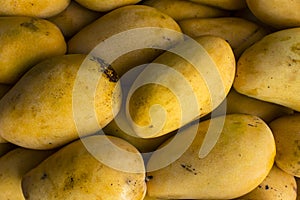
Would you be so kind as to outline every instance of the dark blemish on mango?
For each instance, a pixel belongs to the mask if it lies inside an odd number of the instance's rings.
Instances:
[[[96,61],[100,64],[99,72],[103,72],[109,80],[109,81],[113,82],[117,82],[119,79],[118,75],[117,74],[110,64],[106,63],[103,59],[96,57],[93,56],[93,58],[89,60]]]
[[[269,186],[267,184],[265,187],[265,190],[268,190],[269,188]]]
[[[162,20],[163,19],[165,19],[167,18],[163,15],[161,15]]]
[[[34,24],[34,20],[35,21],[37,20],[33,19],[28,22],[21,23],[20,26],[30,29],[30,30],[36,32],[34,31],[38,31],[40,29]]]
[[[71,176],[70,176],[66,179],[65,183],[64,190],[69,190],[74,188],[74,182],[75,182],[73,177]]]
[[[149,175],[151,176],[146,176],[145,181],[146,182],[151,181],[149,180],[153,179],[153,176]]]
[[[133,181],[129,179],[127,179],[126,182],[126,184],[136,186],[137,182],[135,181]]]
[[[165,36],[163,36],[163,39],[169,41],[170,43],[171,39]]]
[[[185,169],[189,172],[194,173],[192,174],[196,175],[199,173],[197,173],[195,168],[192,168],[192,165],[189,165],[181,164],[181,167]]]
[[[256,123],[255,125],[251,124],[248,124],[248,126],[253,127],[257,127]]]
[[[48,177],[47,173],[43,173],[43,174],[40,179],[43,180],[44,180]]]
[[[257,187],[260,189],[263,187],[260,185]]]
[[[294,45],[290,48],[293,53],[300,55],[300,43],[298,43]]]

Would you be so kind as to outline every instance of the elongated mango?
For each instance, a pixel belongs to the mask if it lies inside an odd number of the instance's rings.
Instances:
[[[26,0],[17,0],[19,1],[11,0],[4,0],[6,1],[1,1],[0,14],[0,15],[11,16],[28,16],[42,18],[50,17],[55,15],[61,12],[70,4],[71,0],[53,0],[49,1],[31,0],[30,1]]]
[[[247,7],[246,0],[188,0],[190,1],[202,4],[209,5],[211,6],[220,8],[230,10],[238,10]]]
[[[28,70],[34,65],[47,58],[65,54],[66,50],[66,44],[63,35],[57,26],[46,20],[28,17],[17,17],[0,17],[0,57],[1,55],[0,64],[0,83],[13,84]]]
[[[277,118],[281,116],[286,115],[293,114],[294,112],[292,109],[272,103],[260,100],[246,96],[237,92],[232,88],[226,97],[226,101],[225,101],[221,104],[226,104],[226,114],[249,114],[260,117],[262,119],[266,122],[268,123]],[[222,109],[224,105],[220,105],[214,112],[218,113],[219,112],[221,116],[222,114]]]
[[[232,199],[248,193],[257,187],[268,175],[274,163],[275,155],[276,151],[274,138],[272,132],[265,122],[259,118],[254,116],[241,114],[232,114],[215,118],[194,124],[185,129],[176,136],[160,147],[151,157],[147,164],[147,176],[149,180],[147,183],[147,191],[149,196],[165,199]],[[209,131],[215,131],[219,129],[221,132],[220,138],[210,138],[217,141],[214,147],[206,157],[200,157],[199,153],[204,142],[204,138]]]
[[[66,38],[69,38],[79,31],[85,26],[89,24],[98,18],[103,14],[101,13],[92,11],[78,4],[74,1],[72,1],[66,9],[58,14],[47,19],[50,21],[55,24],[59,27]]]
[[[195,39],[197,40],[184,41],[160,56],[147,66],[137,78],[131,89],[130,94],[127,99],[127,116],[131,124],[137,135],[147,138],[157,137],[168,133],[175,130],[197,118],[202,117],[209,113],[220,104],[224,100],[232,85],[235,73],[235,59],[231,48],[227,42],[219,37],[209,36],[205,36]]]
[[[300,2],[298,1],[290,1],[282,0],[284,1],[270,0],[266,1],[262,0],[246,0],[247,6],[256,17],[263,22],[267,24],[275,27],[281,29],[287,28],[296,27],[300,26],[300,12],[299,14],[300,6]]]
[[[0,98],[2,98],[8,91],[11,87],[11,86],[3,84],[0,84]],[[7,143],[7,141],[0,136],[0,145],[2,145],[2,143],[4,147],[7,146],[3,143]],[[2,149],[1,147],[0,149]],[[5,147],[4,149],[6,149]]]
[[[91,10],[103,12],[107,12],[120,7],[137,3],[142,0],[112,0],[74,0],[78,3],[87,8]]]
[[[118,78],[113,70],[105,65],[95,58],[88,58],[84,55],[75,54],[77,55],[65,55],[51,58],[44,61],[35,66],[22,77],[17,83],[0,101],[0,121],[1,127],[0,134],[5,140],[23,147],[34,149],[49,149],[61,146],[81,136],[92,134],[103,127],[112,120],[115,112],[117,113],[120,103],[120,89],[117,85]],[[86,81],[90,81],[94,75],[96,82],[91,83]],[[87,110],[88,106],[92,106],[91,108]]]
[[[259,186],[250,192],[234,200],[263,200],[261,199],[268,200],[273,200],[292,199],[296,199],[297,193],[296,189],[297,187],[296,181],[294,176],[287,173],[282,170],[275,165],[274,165],[269,173],[263,182],[259,184]]]
[[[12,150],[0,158],[0,187],[1,191],[0,198],[4,200],[14,199],[19,200],[25,200],[22,190],[21,183],[24,173],[25,174],[53,153],[55,151],[44,151],[32,150],[19,147],[13,150]]]
[[[277,166],[284,171],[296,177],[300,178],[300,165],[299,167],[300,159],[300,126],[299,122],[300,118],[300,114],[299,113],[287,116],[282,116],[272,121],[269,125],[273,132],[276,143],[277,153],[275,161]]]
[[[104,136],[91,136],[74,142],[69,144],[50,156],[36,167],[24,175],[22,182],[22,187],[25,198],[29,200],[38,199],[45,199],[50,200],[63,199],[67,200],[82,199],[97,200],[102,199],[119,200],[123,199],[138,200],[143,200],[146,191],[145,176],[145,168],[143,160],[136,148],[120,138]],[[108,164],[101,159],[103,157],[120,164],[129,171],[120,169]],[[134,156],[124,156],[121,152],[130,153]],[[91,147],[88,151],[86,146]],[[120,151],[115,151],[117,149]]]
[[[237,71],[233,86],[237,92],[261,100],[285,106],[294,110],[300,111],[300,88],[300,28],[292,28],[290,29],[286,29],[269,34],[250,47],[242,54],[237,63]]]
[[[232,48],[237,58],[241,55],[243,51],[249,47],[257,41],[261,39],[268,33],[267,30],[258,24],[248,20],[242,18],[236,17],[219,17],[217,18],[198,18],[188,19],[182,20],[178,22],[183,32],[184,33],[193,38],[205,35],[212,35],[220,37],[228,41]]]
[[[147,1],[143,1],[143,5],[147,5],[156,8],[162,12],[165,13],[170,16],[177,21],[180,20],[192,18],[202,18],[215,17],[228,16],[230,12],[224,10],[209,6],[195,3],[194,2],[178,0],[145,0]]]
[[[180,28],[176,21],[169,16],[152,7],[143,5],[132,5],[119,8],[109,12],[81,30],[70,39],[68,43],[68,53],[82,53],[87,54],[104,41],[115,37],[116,38],[115,42],[107,48],[98,51],[112,52],[108,54],[114,54],[122,50],[127,50],[131,52],[122,52],[110,63],[111,65],[120,77],[128,71],[136,66],[150,62],[155,58],[162,53],[164,49],[167,49],[183,39]],[[133,34],[133,37],[127,37],[126,32],[129,36]],[[150,28],[150,31],[142,28]],[[130,30],[137,31],[135,32],[130,32]],[[97,56],[102,57],[95,52]],[[138,48],[135,44],[139,44]]]

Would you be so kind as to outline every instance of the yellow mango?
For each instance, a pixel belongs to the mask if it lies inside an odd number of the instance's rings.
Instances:
[[[147,63],[151,61],[164,51],[157,49],[158,48],[167,49],[183,39],[180,28],[176,21],[169,16],[152,7],[143,5],[128,5],[109,12],[81,30],[68,41],[68,53],[82,53],[87,54],[104,41],[114,36],[121,39],[122,43],[118,40],[108,48],[98,50],[101,51],[110,52],[112,54],[121,49],[120,44],[126,44],[126,46],[121,46],[126,50],[131,50],[131,51],[118,56],[111,64],[111,65],[120,77],[131,69],[141,64]],[[118,34],[125,33],[131,30],[136,30],[134,37],[126,40],[126,35],[122,37],[118,37]],[[141,43],[142,39],[146,39],[145,43],[147,43],[149,48],[143,43],[139,50],[134,48],[137,42]],[[147,30],[142,28],[152,28],[151,33]],[[95,55],[100,56],[95,51]],[[142,29],[140,33],[138,29]],[[146,33],[148,37],[144,37]]]
[[[63,35],[57,26],[46,20],[28,17],[17,17],[13,16],[11,17],[0,17],[0,53],[1,57],[0,62],[0,83],[9,84],[13,84],[28,70],[34,65],[47,58],[65,54],[66,50],[66,44]]]
[[[6,0],[1,2],[0,13],[0,15],[13,16],[29,16],[33,17],[44,18],[56,15],[62,11],[68,6],[71,1],[72,0],[46,0],[48,1],[33,0],[27,1],[29,0],[17,0],[19,1],[11,0]]]
[[[58,14],[47,19],[58,26],[61,30],[63,34],[66,38],[69,38],[79,31],[85,26],[89,24],[104,14],[98,12],[92,11],[84,7],[83,7],[74,1],[72,1],[68,7],[65,10]]]
[[[141,1],[142,0],[74,0],[78,3],[87,8],[91,10],[97,11],[104,12],[110,11],[120,7],[128,5],[135,4]]]
[[[101,135],[103,136],[92,136],[72,142],[50,156],[36,167],[24,175],[22,182],[22,188],[26,199],[45,199],[49,200],[62,199],[68,200],[81,199],[97,200],[101,199],[118,200],[122,199],[141,200],[144,198],[146,192],[145,175],[145,169],[142,157],[134,147],[122,139]],[[102,160],[103,156],[120,164],[128,170],[128,171],[110,165]],[[115,149],[121,150],[126,153],[130,153],[134,156],[125,156]],[[92,147],[89,152],[86,146]],[[114,145],[113,150],[108,145]]]
[[[233,86],[237,92],[257,99],[281,105],[300,112],[300,96],[298,95],[300,92],[300,69],[299,71],[300,63],[300,28],[292,28],[275,32],[267,35],[243,52],[237,63],[237,71]]]
[[[300,25],[300,2],[298,1],[293,1],[283,0],[279,1],[275,0],[270,0],[266,1],[262,0],[246,0],[247,4],[247,6],[256,17],[263,22],[274,27],[282,29],[284,28],[299,27]]]
[[[297,187],[295,177],[279,169],[275,164],[263,182],[259,184],[259,186],[247,194],[236,199],[234,200],[250,200],[248,199],[255,200],[276,200],[291,199],[295,200],[297,195],[296,189]]]
[[[238,10],[247,7],[246,0],[188,0],[190,1],[198,3],[207,5],[224,9],[231,10]]]
[[[197,118],[205,116],[218,106],[224,100],[232,85],[235,73],[235,59],[231,48],[227,42],[221,38],[212,36],[204,36],[188,42],[184,41],[168,51],[162,54],[144,69],[135,82],[127,99],[127,117],[137,135],[146,138],[152,138],[167,134],[181,127]],[[185,58],[180,57],[184,54]]]
[[[35,167],[46,158],[54,152],[52,151],[45,151],[31,150],[18,147],[18,148],[12,150],[0,158],[0,190],[1,188],[0,198],[3,200],[8,200],[12,199],[19,200],[25,200],[22,189],[21,184],[22,179],[24,174],[25,174],[30,170]]]
[[[262,119],[266,122],[268,123],[277,118],[281,116],[286,115],[292,114],[295,112],[291,109],[280,105],[260,100],[246,96],[237,92],[232,88],[231,89],[227,96],[225,101],[215,110],[213,111],[216,113],[225,114],[248,114],[260,117]],[[223,104],[226,104],[226,111],[222,113]]]
[[[0,133],[5,140],[20,146],[33,149],[50,149],[58,147],[70,142],[82,136],[92,134],[108,124],[114,118],[114,113],[118,111],[120,104],[120,88],[117,83],[118,78],[113,70],[101,62],[96,58],[87,57],[86,55],[76,54],[59,56],[48,59],[36,65],[21,78],[16,84],[0,101],[0,124],[1,128]],[[97,83],[93,85],[86,82],[96,76]],[[92,106],[91,110],[87,111],[88,105]],[[88,70],[87,78],[84,70]],[[88,114],[92,111],[92,115]]]
[[[300,164],[299,166],[300,160],[300,131],[299,133],[300,128],[299,119],[300,121],[300,116],[298,113],[293,115],[285,116],[280,117],[272,121],[269,125],[273,132],[276,143],[276,147],[277,153],[275,161],[277,166],[284,171],[296,177],[300,177]]]
[[[237,58],[241,55],[243,51],[262,38],[268,33],[266,29],[259,25],[251,21],[242,18],[236,17],[220,17],[216,18],[198,18],[182,20],[178,22],[183,32],[189,36],[194,38],[205,35],[212,35],[220,37],[228,41],[232,48]]]
[[[223,116],[193,124],[179,132],[177,142],[171,142],[176,136],[165,143],[156,151],[152,155],[147,164],[147,191],[149,196],[164,199],[232,199],[243,195],[255,189],[268,175],[273,165],[276,152],[274,138],[272,132],[266,123],[259,118],[254,116],[241,114],[234,114]],[[204,157],[198,155],[204,142],[204,138],[209,131],[217,131],[221,131],[220,138],[210,138],[213,140],[217,140],[215,145],[211,151]],[[183,142],[187,146],[186,150],[181,153],[177,151],[185,149]]]
[[[170,16],[177,21],[180,20],[191,18],[202,18],[215,17],[228,16],[229,12],[224,10],[213,7],[195,3],[190,1],[174,0],[148,0],[141,2],[144,4],[142,5],[147,5],[153,7]]]

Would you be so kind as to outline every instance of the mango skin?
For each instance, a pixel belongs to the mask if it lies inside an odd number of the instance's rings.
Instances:
[[[141,1],[142,0],[74,0],[78,3],[87,8],[91,10],[103,12],[107,12],[120,7],[129,5],[134,4],[135,4]]]
[[[190,0],[190,1],[201,4],[208,5],[214,7],[216,7],[227,10],[238,10],[247,7],[246,1],[244,0]]]
[[[231,46],[237,59],[245,50],[256,42],[263,38],[268,32],[268,30],[259,24],[255,22],[245,19],[241,17],[221,17],[211,18],[194,18],[182,20],[178,22],[183,32],[189,36],[194,38],[205,35],[211,35],[220,37],[226,40]]]
[[[136,147],[141,153],[146,153],[155,151],[159,145],[160,145],[169,138],[173,135],[175,134],[175,132],[160,137],[154,138],[147,138],[147,139],[135,136],[133,135],[135,134],[133,130],[132,129],[130,133],[126,132],[129,130],[124,131],[118,124],[119,123],[128,123],[125,117],[124,117],[121,122],[120,121],[116,121],[116,117],[107,125],[102,129],[105,134],[121,138],[125,140]],[[120,120],[120,118],[117,119]]]
[[[300,92],[300,69],[299,71],[300,63],[300,28],[292,28],[290,29],[286,29],[269,34],[247,49],[238,60],[236,75],[233,86],[236,91],[242,94],[261,100],[266,101],[284,106],[297,111],[300,111],[300,96],[298,95]]]
[[[261,0],[246,0],[247,6],[256,17],[263,22],[278,29],[284,29],[289,28],[296,27],[300,26],[300,2],[298,1],[283,1],[271,0],[267,1]]]
[[[0,98],[2,98],[9,90],[12,86],[3,84],[0,84]],[[0,153],[1,151],[0,155],[1,155],[3,151],[2,148],[2,144],[4,148],[6,145],[4,144],[8,142],[0,136]],[[5,147],[4,149],[6,149]]]
[[[36,64],[45,59],[51,57],[65,54],[67,46],[63,35],[57,26],[47,20],[29,17],[18,17],[14,16],[12,17],[0,17],[0,53],[1,57],[0,62],[0,83],[9,84],[15,84],[23,74]]]
[[[6,154],[0,158],[0,185],[1,191],[0,198],[4,200],[14,199],[19,200],[24,200],[23,192],[21,186],[21,182],[24,174],[35,167],[41,162],[53,153],[55,151],[41,151],[28,149],[17,147]]]
[[[86,123],[84,129],[77,130],[79,124],[74,115],[74,108],[84,108],[82,104],[73,103],[74,99],[74,86],[78,71],[87,55],[79,54],[73,55],[66,55],[54,57],[46,60],[36,65],[21,78],[16,84],[0,101],[0,123],[1,129],[0,134],[6,140],[14,144],[24,147],[34,149],[51,149],[59,147],[76,139],[80,136],[92,134],[98,130],[98,128],[93,127]],[[93,111],[97,119],[97,124],[102,128],[113,119],[114,113],[114,108],[117,111],[120,104],[119,100],[120,90],[117,86],[117,77],[107,76],[108,74],[103,73],[95,88],[95,98],[91,99],[95,106]],[[88,66],[93,66],[100,70],[104,67],[96,60],[88,60]],[[85,97],[87,91],[81,90],[75,90],[84,94],[79,96]],[[112,69],[109,73],[114,74]]]
[[[163,155],[158,151],[153,154],[147,164],[147,176],[150,177],[147,183],[147,191],[149,196],[158,198],[167,199],[232,199],[243,195],[255,189],[266,177],[273,166],[276,152],[273,134],[267,124],[259,118],[255,116],[240,114],[232,114],[196,123],[185,129],[180,133],[181,141],[187,139],[189,135],[193,134],[193,128],[197,129],[197,135],[184,153],[177,159],[165,167],[156,169],[162,161],[162,163],[174,157],[174,151],[178,150],[178,144],[168,146],[169,143],[163,144],[170,149]],[[214,120],[219,125],[225,116],[225,122],[221,134],[216,144],[210,153],[205,158],[199,158],[199,150],[209,126],[210,122]]]
[[[22,187],[25,198],[29,200],[40,199],[46,199],[50,200],[63,199],[67,200],[82,199],[97,200],[101,199],[120,200],[143,200],[146,190],[145,177],[143,160],[136,148],[123,140],[115,137],[103,136],[98,135],[85,138],[84,144],[79,140],[72,142],[53,154],[33,169],[24,175],[22,182]],[[115,160],[126,161],[122,164],[130,162],[132,168],[137,169],[138,173],[121,171],[113,168],[98,160],[96,156],[103,153]],[[135,154],[135,160],[128,157],[122,157],[117,152],[111,151],[104,146],[97,145],[97,141],[102,141],[106,138],[119,148]],[[93,154],[87,150],[85,145],[96,145]]]
[[[176,21],[169,16],[152,7],[143,5],[128,5],[109,12],[82,29],[68,41],[68,53],[79,53],[88,54],[99,44],[105,40],[120,33],[133,29],[144,28],[146,27],[161,28],[157,33],[154,38],[151,38],[150,44],[154,46],[153,48],[145,48],[134,50],[119,57],[111,63],[110,63],[120,77],[136,66],[150,62],[164,51],[155,48],[156,46],[167,49],[183,39],[180,28]],[[164,29],[170,29],[179,34],[172,35],[174,34],[165,33]],[[135,41],[130,41],[134,47]],[[144,33],[143,35],[139,35],[136,37],[144,37]],[[138,40],[140,38],[134,38],[134,40]],[[129,42],[128,49],[131,48]],[[119,44],[115,44],[116,49]]]
[[[185,19],[194,18],[203,18],[216,17],[229,16],[229,12],[224,10],[213,7],[195,3],[190,1],[174,0],[145,0],[147,1],[143,1],[143,5],[147,5],[153,7],[170,16],[177,21]]]
[[[72,1],[66,9],[58,14],[47,19],[58,26],[61,30],[63,34],[66,38],[70,38],[71,37],[79,31],[85,26],[91,23],[98,18],[104,14],[101,13],[92,11],[80,5],[74,1]]]
[[[220,114],[218,115],[229,114],[248,114],[260,117],[262,119],[267,123],[268,123],[277,118],[284,115],[289,115],[295,113],[292,109],[272,103],[264,101],[259,100],[239,93],[234,90],[234,88],[231,88],[231,89],[227,96],[226,97],[226,101],[222,102],[222,105],[215,109],[214,112]],[[222,110],[226,105],[226,111]],[[209,117],[208,115],[206,118]]]
[[[127,98],[128,106],[128,119],[137,135],[146,138],[153,138],[164,135],[176,130],[197,118],[203,117],[209,113],[220,104],[228,93],[232,85],[235,74],[235,58],[232,50],[230,46],[224,39],[213,36],[202,36],[193,40],[195,44],[199,44],[203,50],[190,52],[192,57],[201,60],[212,60],[216,70],[214,75],[219,77],[221,89],[224,95],[217,96],[222,93],[215,93],[210,87],[214,85],[207,86],[208,80],[211,79],[211,75],[204,74],[203,76],[197,69],[200,65],[194,66],[189,62],[178,55],[171,52],[166,52],[157,57],[151,64],[150,63],[138,77],[141,81],[151,79],[151,83],[147,84],[142,84],[136,90],[132,91],[132,95]],[[156,63],[164,65],[170,71],[153,70]],[[181,51],[187,51],[188,47],[184,41],[173,48],[185,48]],[[158,104],[166,113],[166,118],[159,110],[153,107]],[[187,103],[192,110],[188,113],[182,104]],[[165,86],[160,84],[161,79],[170,85]],[[181,75],[176,77],[172,70],[177,72]],[[191,105],[189,101],[195,99],[195,104]],[[170,89],[172,85],[177,85],[173,91]],[[178,81],[187,81],[179,84]],[[183,97],[189,97],[188,101]],[[214,103],[210,100],[214,97]],[[192,90],[187,90],[189,86]],[[183,100],[181,105],[179,100]],[[216,81],[212,84],[216,85]]]
[[[71,0],[48,0],[44,1],[36,0],[18,0],[17,2],[13,0],[6,0],[1,2],[0,13],[0,15],[13,16],[28,16],[42,18],[50,17],[55,15],[61,12],[62,11],[70,4]]]
[[[269,125],[272,130],[276,142],[277,154],[275,160],[277,166],[284,171],[296,177],[300,177],[300,147],[299,140],[300,142],[300,126],[299,122],[300,118],[300,113],[296,113],[288,116],[283,116],[276,119],[272,121]]]
[[[262,183],[260,183],[258,187],[247,194],[236,199],[234,200],[250,200],[248,199],[255,200],[276,200],[291,199],[295,200],[297,195],[297,186],[296,181],[294,176],[287,173],[282,170],[275,165],[273,165],[272,169],[268,175]]]

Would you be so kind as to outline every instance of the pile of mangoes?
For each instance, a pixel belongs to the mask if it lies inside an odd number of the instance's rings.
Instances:
[[[0,15],[0,200],[155,200],[178,199],[219,200],[223,199],[250,200],[300,200],[300,1],[296,0],[88,0],[54,0],[50,1],[28,0],[6,0],[1,2]]]

